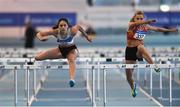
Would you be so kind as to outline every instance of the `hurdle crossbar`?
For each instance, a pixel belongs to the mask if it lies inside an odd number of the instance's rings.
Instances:
[[[110,68],[108,69],[115,68],[133,68],[131,69],[136,68],[158,68],[156,67],[161,68],[177,68],[175,67],[179,68],[180,66],[180,64],[104,64],[98,65],[90,64],[86,66],[82,65],[76,65],[76,68],[79,69],[91,69],[93,65],[95,68],[99,68],[98,67],[102,69],[105,67],[106,68]],[[5,65],[0,65],[0,69],[14,69],[15,66],[18,69],[28,69],[26,68],[33,69],[43,69],[41,68],[50,69],[69,69],[69,65],[37,65],[39,64],[35,65],[23,65],[22,67],[19,65],[7,65],[3,64]]]
[[[174,65],[176,64],[102,64],[100,65],[99,66],[101,69],[105,67],[106,68],[118,68],[116,67],[121,68],[158,68],[156,67],[161,68],[173,68],[179,66],[180,66],[179,64]],[[69,69],[69,65],[49,65],[45,66],[31,65],[24,65],[24,68],[30,67],[28,68],[32,69],[36,68],[34,69],[39,69],[43,67],[47,68],[48,69]],[[98,65],[90,64],[88,66],[80,65],[76,65],[76,68],[79,69],[91,69],[93,65],[96,69],[97,67],[98,69]]]
[[[125,60],[123,57],[117,58],[118,57],[104,58],[100,58],[102,57],[96,58],[91,58],[87,57],[89,58],[83,57],[85,58],[77,58],[76,61],[83,62],[87,61],[91,62],[89,61],[94,61],[99,62],[97,61],[102,62],[106,62],[108,61],[113,62],[117,61],[115,62],[121,62]],[[33,58],[0,58],[0,62],[24,62],[28,61],[26,62],[33,61],[34,63],[35,59]],[[173,61],[177,60],[180,61],[180,57],[154,57],[151,59],[158,61]],[[55,60],[51,60],[37,61],[40,62],[67,62],[67,59],[53,59]]]
[[[0,69],[12,69],[16,68],[17,69],[21,69],[21,66],[19,65],[0,65]]]

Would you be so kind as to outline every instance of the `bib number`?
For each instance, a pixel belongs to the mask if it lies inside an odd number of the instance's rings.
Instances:
[[[142,31],[137,31],[134,36],[135,39],[142,40],[145,38],[146,34],[146,32]]]

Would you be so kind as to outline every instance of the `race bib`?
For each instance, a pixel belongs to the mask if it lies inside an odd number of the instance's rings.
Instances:
[[[141,30],[140,30],[136,31],[136,32],[134,36],[135,39],[143,40],[145,38],[146,34],[146,32]]]

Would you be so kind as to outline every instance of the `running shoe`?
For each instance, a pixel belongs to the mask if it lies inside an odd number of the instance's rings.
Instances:
[[[76,81],[71,79],[69,82],[70,87],[74,87],[75,83],[75,82]]]
[[[133,84],[134,88],[131,90],[131,94],[134,98],[135,97],[137,96],[137,89],[136,91],[137,86],[135,82]]]

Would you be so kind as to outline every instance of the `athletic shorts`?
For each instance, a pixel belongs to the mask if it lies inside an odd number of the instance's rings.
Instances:
[[[138,58],[136,54],[138,50],[137,46],[135,47],[126,47],[125,54],[125,58],[126,60],[130,60],[137,61],[135,60],[142,61],[143,61],[143,58]]]
[[[59,45],[58,47],[63,57],[63,58],[67,58],[67,56],[70,52],[71,51],[74,49],[77,49],[76,45],[68,46],[69,47],[64,47]]]

